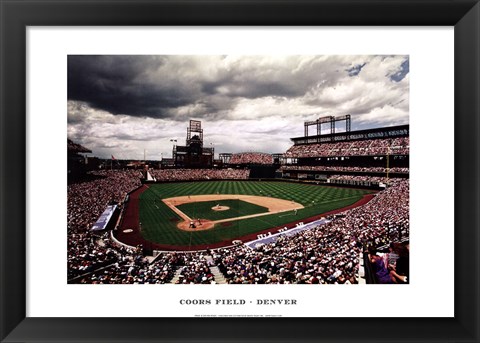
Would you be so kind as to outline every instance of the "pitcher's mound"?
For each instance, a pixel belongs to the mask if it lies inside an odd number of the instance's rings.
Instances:
[[[217,206],[212,207],[211,209],[215,211],[223,211],[228,210],[231,208],[227,206],[215,205]]]

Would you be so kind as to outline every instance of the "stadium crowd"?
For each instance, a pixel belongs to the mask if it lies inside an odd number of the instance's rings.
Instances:
[[[273,163],[273,158],[271,154],[256,152],[245,152],[243,153],[236,153],[231,156],[229,163],[232,164],[264,164],[269,165]]]
[[[179,268],[181,269],[178,280],[174,283],[179,284],[211,284],[214,280],[214,276],[211,271],[206,260],[204,258],[203,253],[194,254],[183,254],[183,266]]]
[[[115,249],[117,256],[116,261],[105,268],[98,269],[94,272],[81,277],[79,283],[106,284],[163,284],[168,283],[172,280],[175,271],[184,261],[174,253],[163,253],[151,264],[148,259],[142,255],[142,248],[134,249],[121,246]]]
[[[96,238],[89,230],[103,212],[108,204],[113,203],[122,203],[127,193],[137,188],[141,185],[139,172],[130,170],[128,171],[119,171],[103,170],[101,171],[95,171],[90,173],[91,180],[68,185],[67,190],[67,237],[68,259],[68,277],[70,278],[97,268],[114,259],[115,254],[111,245],[102,246],[96,243]]]
[[[359,175],[333,175],[329,177],[330,182],[344,181],[361,182],[380,183],[384,183],[388,182],[390,183],[395,182],[398,180],[403,180],[400,178],[391,178],[375,176]]]
[[[67,242],[68,246],[68,279],[87,273],[113,262],[117,259],[117,249],[109,245],[99,244],[97,238],[88,231],[82,232],[78,232],[74,230],[69,230]]]
[[[386,173],[388,168],[382,167],[370,167],[348,166],[312,166],[290,165],[285,165],[280,168],[281,171],[297,170],[320,171],[352,172],[373,173]],[[409,174],[409,168],[393,167],[388,169],[390,173],[400,173]]]
[[[331,283],[348,284],[357,283],[359,259],[363,246],[377,247],[409,238],[409,180],[395,179],[392,186],[380,192],[368,203],[340,214],[328,223],[290,236],[286,234],[279,237],[275,242],[252,249],[244,245],[211,251],[213,261],[224,275],[228,283],[263,283],[267,284],[290,283],[327,284]],[[177,283],[212,283],[214,279],[204,253],[161,252],[152,264],[142,254],[142,249],[127,248],[116,244],[110,240],[107,233],[101,237],[95,236],[88,230],[109,203],[114,202],[121,203],[126,194],[140,185],[138,171],[102,171],[95,173],[97,179],[68,186],[68,279],[75,279],[81,283],[166,283],[171,281],[176,272],[180,271]]]
[[[151,265],[144,259],[138,251],[116,246],[106,236],[101,239],[89,230],[108,205],[113,203],[121,205],[128,193],[141,186],[141,172],[133,170],[100,170],[89,173],[87,180],[68,185],[67,192],[67,235],[68,267],[67,278],[72,279],[88,273],[92,274],[81,281],[95,283],[163,283],[169,281],[178,266],[183,266],[185,262],[176,255],[167,254]],[[248,178],[248,170],[198,170],[175,170],[175,173],[165,175],[177,175],[165,180],[185,180],[200,179],[204,176],[229,179],[239,178],[243,179]],[[192,274],[190,272],[185,279],[189,281]],[[91,273],[100,268],[102,273]]]
[[[364,206],[347,211],[327,224],[308,230],[303,231],[293,236],[282,236],[273,243],[267,244],[253,250],[245,246],[241,246],[230,249],[221,249],[215,254],[215,259],[229,283],[348,283],[357,283],[359,256],[364,245],[373,246],[381,245],[409,237],[409,190],[408,181],[400,181],[394,186],[380,193],[372,200]]]
[[[120,171],[116,170],[101,170],[91,172],[92,180],[70,184],[67,190],[67,199],[68,227],[72,229],[88,229],[98,218],[105,208],[109,203],[119,203],[123,201],[128,192],[133,190],[141,185],[141,172],[133,170]]]
[[[251,170],[245,169],[162,169],[160,170],[150,170],[150,172],[154,178],[158,181],[184,181],[207,180],[211,179],[213,180],[236,179],[248,179]]]
[[[361,156],[392,155],[405,155],[409,154],[409,137],[401,137],[403,138],[385,139],[376,139],[349,141],[330,143],[320,143],[299,145],[295,145],[289,148],[285,154],[285,157],[290,158],[323,157],[338,156]]]

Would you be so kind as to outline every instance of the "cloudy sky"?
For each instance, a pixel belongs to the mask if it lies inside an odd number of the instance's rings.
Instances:
[[[82,55],[68,57],[68,138],[92,150],[93,154],[104,159],[113,155],[118,159],[143,159],[144,149],[149,160],[172,157],[172,139],[177,139],[177,144],[184,146],[189,119],[201,120],[204,133],[204,146],[215,146],[216,158],[218,153],[252,151],[275,153],[285,152],[291,145],[290,138],[302,136],[305,121],[328,115],[338,116],[352,114],[352,130],[404,124],[409,123],[409,56],[199,56],[94,56]],[[338,122],[336,131],[341,132],[346,123]]]

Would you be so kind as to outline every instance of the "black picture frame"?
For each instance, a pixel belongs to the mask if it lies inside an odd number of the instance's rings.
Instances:
[[[339,0],[335,1],[249,0],[148,1],[120,0],[79,1],[25,0],[0,0],[1,48],[0,185],[0,238],[1,250],[0,337],[3,342],[88,342],[144,342],[148,341],[171,342],[225,342],[232,341],[267,342],[347,341],[372,342],[479,342],[480,335],[479,327],[479,186],[480,8],[478,1],[449,1],[441,0],[405,1]],[[230,319],[204,318],[26,318],[26,103],[26,27],[41,26],[217,25],[272,25],[287,26],[298,25],[329,26],[381,25],[420,26],[454,26],[455,50],[455,209],[455,271],[445,270],[445,276],[455,275],[455,318],[294,318]],[[372,299],[359,299],[358,306],[392,306],[392,300]]]

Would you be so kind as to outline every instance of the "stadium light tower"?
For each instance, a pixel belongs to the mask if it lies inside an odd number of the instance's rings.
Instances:
[[[176,158],[176,147],[177,139],[170,139],[170,142],[174,143],[173,144],[172,153],[172,157],[175,162]]]
[[[213,157],[214,160],[214,144],[212,141],[210,144],[212,151],[211,149]]]

